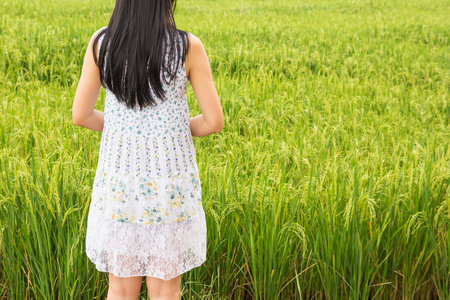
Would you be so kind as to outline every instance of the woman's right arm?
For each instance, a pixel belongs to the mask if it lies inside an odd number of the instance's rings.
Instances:
[[[185,65],[187,77],[189,78],[192,87],[196,98],[199,104],[202,114],[194,117],[190,118],[190,127],[192,136],[197,137],[207,136],[211,134],[218,133],[223,129],[224,123],[223,113],[219,98],[215,87],[209,62],[206,52],[200,40],[191,33],[189,38],[190,46],[186,59]]]

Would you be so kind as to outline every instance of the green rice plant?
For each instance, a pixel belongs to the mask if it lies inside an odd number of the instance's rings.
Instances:
[[[225,127],[220,134],[194,140],[202,185],[203,206],[207,217],[207,262],[182,276],[182,299],[450,299],[449,229],[450,211],[449,93],[450,89],[449,7],[446,1],[327,1],[197,1],[179,1],[176,16],[177,25],[199,37],[205,44],[224,111]],[[84,253],[85,230],[101,135],[74,126],[71,119],[71,107],[87,43],[92,33],[107,24],[115,2],[26,0],[1,2],[0,11],[0,299],[104,299],[108,283],[107,275],[97,271]],[[201,113],[190,88],[188,98],[191,116]],[[103,110],[105,92],[102,88],[96,109]],[[145,299],[147,290],[144,285],[139,299]]]

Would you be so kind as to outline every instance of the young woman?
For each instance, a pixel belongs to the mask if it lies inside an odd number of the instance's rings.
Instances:
[[[108,26],[94,33],[87,48],[80,79],[73,104],[73,120],[76,125],[102,132],[99,157],[89,210],[86,237],[86,254],[100,272],[109,272],[108,300],[121,299],[137,299],[145,275],[150,299],[180,299],[180,275],[202,264],[206,259],[206,221],[201,199],[201,186],[192,137],[200,137],[220,132],[223,127],[223,112],[214,84],[208,59],[201,41],[193,35],[176,28],[173,15],[176,0],[116,0],[115,8]],[[186,95],[186,91],[189,81],[203,114],[190,118]],[[101,85],[106,89],[105,109],[103,113],[94,109]]]

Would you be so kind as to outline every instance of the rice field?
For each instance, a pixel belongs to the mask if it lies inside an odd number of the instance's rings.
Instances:
[[[182,299],[450,299],[450,150],[450,97],[450,2],[446,0],[336,0],[246,0],[179,0],[176,15],[177,26],[198,36],[205,45],[224,112],[225,126],[220,134],[194,139],[203,191],[203,206],[207,216],[208,240],[207,262],[182,276]],[[84,253],[85,230],[101,135],[73,125],[71,109],[87,43],[94,32],[108,23],[115,1],[71,0],[3,0],[0,7],[0,299],[105,299],[108,282],[107,274],[98,272]],[[191,116],[199,115],[200,109],[190,88],[188,96]],[[105,92],[102,88],[96,109],[103,110]],[[144,283],[139,299],[148,299]]]

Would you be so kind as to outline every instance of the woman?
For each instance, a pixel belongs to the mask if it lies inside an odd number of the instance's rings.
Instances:
[[[137,299],[145,276],[150,299],[179,299],[181,274],[201,265],[206,259],[206,222],[201,200],[201,186],[192,137],[200,137],[220,132],[223,127],[223,112],[214,84],[208,59],[201,41],[193,35],[176,28],[173,15],[177,0],[117,0],[109,25],[93,34],[85,55],[81,76],[73,103],[73,120],[76,125],[102,132],[98,165],[93,188],[86,235],[86,253],[99,271],[109,273],[108,300],[121,299]],[[187,86],[190,81],[202,113],[190,119],[186,96]],[[94,109],[101,85],[106,89],[105,113]]]

